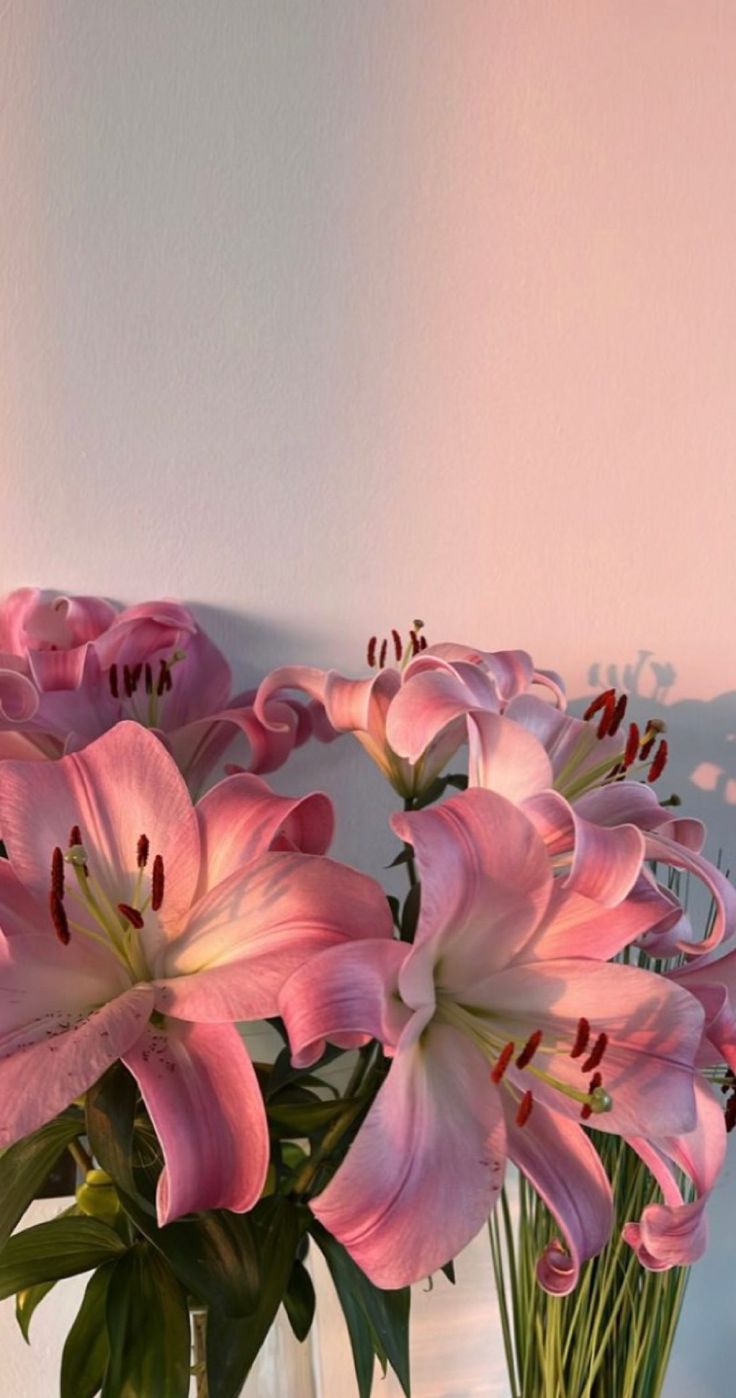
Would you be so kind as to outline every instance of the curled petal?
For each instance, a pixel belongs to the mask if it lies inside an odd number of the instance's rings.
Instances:
[[[533,822],[552,855],[572,853],[570,872],[564,878],[564,886],[606,906],[616,906],[630,893],[640,873],[644,856],[645,843],[643,834],[632,824],[603,827],[581,818],[568,801],[554,791],[545,791],[529,797],[524,803],[524,811]]]
[[[284,717],[280,714],[269,714],[266,705],[284,689],[297,689],[309,695],[310,698],[324,704],[327,672],[314,667],[300,666],[286,666],[277,668],[268,674],[260,684],[254,703],[254,709],[257,717],[266,728],[276,731],[284,725]]]
[[[471,787],[478,786],[495,791],[515,803],[519,803],[551,786],[553,778],[551,763],[544,748],[535,736],[510,720],[491,713],[476,713],[468,717],[469,758],[469,783]]]
[[[37,688],[28,677],[7,664],[9,657],[3,656],[0,661],[0,720],[15,723],[27,722],[33,718],[38,708],[39,698]]]
[[[653,929],[660,929],[666,920],[677,920],[681,914],[679,906],[667,890],[660,889],[652,879],[643,874],[637,880],[628,896],[621,903],[607,908],[556,880],[546,913],[530,940],[525,944],[518,956],[519,961],[527,963],[534,959],[546,960],[570,957],[578,957],[607,961],[631,943],[643,937]]]
[[[436,660],[428,660],[425,653],[407,669],[403,684],[393,701],[386,722],[386,733],[389,744],[397,753],[415,763],[441,731],[455,720],[476,709],[496,712],[500,706],[494,683],[482,670],[470,665],[450,667]]]
[[[196,808],[200,827],[202,860],[198,897],[270,849],[289,849],[311,854],[324,854],[329,845],[334,829],[334,812],[329,798],[321,793],[292,798],[275,794],[259,777],[248,774],[236,774],[220,782],[201,799]]]
[[[554,1216],[564,1235],[566,1251],[556,1238],[539,1258],[536,1275],[543,1288],[553,1294],[566,1295],[577,1283],[581,1263],[598,1253],[609,1239],[613,1223],[613,1204],[611,1187],[604,1168],[590,1138],[579,1124],[563,1117],[536,1101],[528,1121],[522,1128],[515,1123],[517,1103],[504,1091],[508,1155],[530,1182]]]
[[[279,1011],[287,1027],[294,1066],[303,1067],[315,1062],[324,1052],[325,1042],[345,1035],[364,1034],[391,1048],[396,1046],[412,1012],[400,1002],[398,992],[399,970],[409,951],[405,943],[384,939],[368,940],[331,948],[306,962],[286,982],[279,996]]]
[[[251,1208],[261,1195],[268,1166],[269,1151],[267,1126],[261,1094],[252,1064],[238,1032],[230,1025],[181,1023],[176,1021],[150,1027],[123,1059],[138,1082],[163,1150],[165,1165],[157,1186],[157,1216],[161,1226],[184,1214],[218,1208],[242,1212]]]
[[[342,1166],[324,1191],[310,1205],[316,1216],[344,1246],[370,1279],[378,1286],[395,1289],[427,1276],[457,1254],[483,1226],[504,1182],[505,1132],[499,1091],[489,1084],[486,1061],[462,1036],[449,1026],[431,1025],[423,1035],[424,1017],[416,1016],[405,1032],[391,1068]]]
[[[244,737],[249,747],[248,770],[255,773],[274,771],[284,764],[297,743],[299,720],[295,710],[290,704],[271,701],[268,706],[269,726],[265,726],[257,717],[252,705],[233,706],[217,711],[172,730],[166,729],[165,740],[193,792],[198,790],[238,737]]]
[[[688,871],[703,882],[712,895],[716,905],[716,914],[711,933],[699,942],[681,941],[677,949],[687,955],[697,957],[711,951],[736,931],[736,890],[723,873],[694,849],[678,843],[660,831],[651,831],[646,834],[646,858]]]

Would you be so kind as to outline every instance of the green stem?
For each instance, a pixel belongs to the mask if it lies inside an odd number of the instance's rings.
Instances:
[[[86,1177],[87,1172],[94,1168],[93,1159],[77,1139],[68,1144],[68,1149],[83,1177]]]

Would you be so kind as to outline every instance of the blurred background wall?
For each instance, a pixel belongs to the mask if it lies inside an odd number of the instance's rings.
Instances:
[[[638,696],[639,709],[666,715],[673,740],[672,787],[712,825],[712,846],[736,856],[736,665],[733,638],[736,410],[736,6],[720,0],[206,0],[6,0],[0,15],[0,590],[31,582],[134,601],[165,593],[191,600],[245,681],[288,659],[360,668],[368,634],[423,616],[430,638],[529,648],[539,663],[561,669],[578,698],[614,676]],[[736,1314],[736,1234],[732,1168],[713,1207],[714,1247],[695,1275],[667,1395],[722,1398],[733,1389],[728,1353]],[[477,1324],[457,1302],[418,1332],[418,1352],[443,1328],[445,1358],[423,1368],[418,1398],[484,1398],[503,1393],[484,1260],[483,1284],[466,1290]],[[299,754],[281,786],[330,785],[342,815],[338,854],[376,869],[392,854],[380,816],[392,803],[356,750],[337,750]],[[19,1398],[53,1393],[59,1311],[37,1318],[38,1352],[7,1358]],[[336,1364],[338,1333],[323,1322],[318,1341]],[[4,1304],[3,1353],[10,1356],[12,1317]],[[363,806],[352,791],[363,772]]]

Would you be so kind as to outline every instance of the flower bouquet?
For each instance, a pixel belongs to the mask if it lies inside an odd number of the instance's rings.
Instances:
[[[281,1306],[300,1341],[308,1335],[316,1306],[308,1250],[322,1252],[346,1316],[360,1398],[369,1398],[376,1359],[409,1391],[409,1285],[441,1271],[453,1281],[452,1259],[487,1225],[514,1398],[654,1398],[660,1392],[688,1267],[706,1247],[705,1202],[719,1173],[736,1108],[733,1092],[736,895],[724,875],[702,856],[703,828],[653,791],[668,759],[661,723],[625,723],[626,698],[605,690],[579,719],[567,714],[562,682],[523,653],[426,644],[421,623],[368,646],[369,677],[355,680],[304,666],[275,669],[254,692],[232,696],[229,666],[186,608],[167,600],[115,612],[105,601],[20,590],[0,605],[0,1147],[0,1297],[13,1297],[26,1338],[34,1310],[64,1277],[92,1273],[61,1357],[61,1398],[186,1398],[193,1378],[200,1396],[236,1398]],[[282,766],[298,743],[352,733],[384,772],[403,805],[390,819],[405,896],[388,895],[375,879],[328,857],[334,814],[326,795],[276,795],[259,774]],[[77,1166],[75,1202],[52,1221],[13,1231],[64,1152]],[[714,900],[708,927],[694,929],[678,897],[678,870],[701,878]],[[252,1062],[241,1025],[267,1019],[283,1040],[273,1063]],[[248,741],[248,764],[217,772],[235,736]],[[520,1174],[517,1214],[503,1187],[509,1161]]]

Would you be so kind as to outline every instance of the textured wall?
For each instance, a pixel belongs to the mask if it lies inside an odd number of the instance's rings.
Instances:
[[[195,600],[245,678],[284,658],[359,664],[367,634],[424,614],[432,637],[526,646],[567,673],[574,694],[647,651],[632,682],[668,713],[679,754],[672,773],[727,849],[736,847],[736,677],[731,631],[735,498],[736,5],[720,0],[211,0],[5,0],[0,21],[0,589],[31,581],[134,599],[162,592]],[[727,1351],[735,1319],[733,1195],[724,1184],[712,1257],[698,1269],[668,1396],[730,1392]],[[356,861],[382,863],[384,833],[346,810],[339,851]],[[455,1367],[445,1378],[427,1379],[420,1398],[487,1396]],[[359,761],[336,752],[334,788],[343,798]],[[48,1377],[24,1378],[16,1398],[45,1398],[55,1390]],[[314,782],[315,758],[300,755],[290,782]]]

